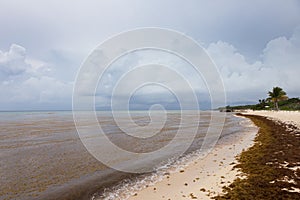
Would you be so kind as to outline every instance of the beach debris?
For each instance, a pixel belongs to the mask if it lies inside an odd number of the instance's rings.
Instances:
[[[189,196],[193,199],[197,199],[197,197],[192,193],[190,193]]]
[[[238,195],[240,199],[253,199],[255,193],[255,199],[276,199],[299,199],[300,188],[299,185],[299,152],[300,140],[293,134],[289,134],[294,130],[286,128],[282,122],[274,122],[273,120],[258,116],[252,116],[248,115],[247,117],[249,118],[260,128],[256,137],[254,146],[242,152],[237,158],[238,162],[233,162],[229,165],[235,165],[232,170],[237,169],[239,178],[236,179],[228,186],[223,187],[223,192],[224,193],[212,198],[217,199],[234,199]],[[222,183],[225,179],[221,179]],[[267,187],[260,187],[264,185]]]

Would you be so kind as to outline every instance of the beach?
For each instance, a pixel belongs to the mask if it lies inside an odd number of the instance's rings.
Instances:
[[[176,145],[184,145],[190,136],[186,132],[198,124],[198,131],[189,148],[178,160],[176,156],[176,149],[165,151],[155,157],[150,157],[146,160],[142,160],[139,164],[140,168],[153,166],[153,173],[134,174],[117,171],[106,166],[92,156],[84,147],[76,131],[71,112],[6,112],[0,113],[0,150],[0,199],[93,199],[125,199],[140,189],[166,178],[165,174],[170,174],[183,168],[189,163],[194,163],[203,152],[199,151],[210,122],[211,112],[202,112],[200,122],[193,111],[185,113],[181,116],[180,112],[170,111],[164,128],[156,135],[147,139],[137,140],[124,134],[114,122],[111,115],[107,112],[98,112],[98,119],[110,140],[124,149],[135,152],[145,152],[154,151],[164,146],[173,139],[177,132],[179,126],[183,125],[186,131],[182,139],[176,141]],[[242,133],[245,129],[245,119],[229,114],[226,117],[225,125],[221,134],[222,141],[226,141],[239,140],[236,133]],[[113,162],[120,166],[137,167],[137,162],[132,161],[125,157],[109,154]],[[213,173],[222,163],[229,164],[231,160],[221,160],[224,156],[220,155],[212,155],[210,160],[216,169],[207,172],[213,177]],[[138,124],[146,124],[149,120],[148,112],[132,112],[133,118]],[[239,150],[229,142],[228,147],[232,151],[230,155]],[[188,118],[186,123],[180,124],[180,118],[184,116]],[[193,179],[186,184],[193,185]],[[154,124],[151,131],[158,127]],[[92,135],[98,130],[91,130]],[[206,165],[196,167],[207,168]],[[216,111],[215,115],[222,114]],[[133,133],[142,134],[138,131]],[[219,159],[217,163],[214,159]],[[190,177],[195,179],[199,177]]]
[[[176,172],[167,175],[159,182],[153,185],[147,187],[137,192],[131,197],[129,198],[130,200],[145,199],[209,199],[218,195],[222,195],[222,188],[229,185],[237,178],[244,178],[241,173],[237,168],[233,169],[233,167],[237,162],[236,156],[237,156],[243,151],[254,145],[253,141],[257,134],[258,129],[252,129],[251,131],[240,134],[232,135],[220,139],[215,149],[204,158],[198,160],[190,164],[186,167]],[[293,112],[281,111],[277,112],[271,111],[248,111],[242,114],[249,115],[262,116],[277,122],[283,122],[283,126],[290,124],[294,126],[289,128],[295,129],[294,125],[300,127],[300,112]],[[292,192],[299,192],[296,187]]]
[[[295,125],[299,127],[300,127],[300,112],[298,111],[247,111],[243,113],[245,114],[262,116],[270,118],[274,120],[278,120],[283,122],[286,123]]]
[[[253,145],[253,141],[257,132],[257,128],[248,120],[244,126],[252,127],[246,132],[241,132],[224,137],[219,140],[216,146],[206,157],[197,159],[186,167],[167,175],[159,182],[135,193],[129,200],[146,199],[209,199],[218,194],[222,193],[222,187],[230,184],[239,174],[238,170],[233,170],[233,165],[237,163],[235,156],[239,154],[239,153]]]
[[[173,151],[160,155],[159,159],[166,162],[157,163],[152,173],[134,174],[116,171],[107,167],[90,155],[81,143],[75,128],[71,112],[11,113],[2,113],[0,126],[2,127],[0,136],[2,140],[0,144],[1,151],[0,170],[1,177],[0,192],[0,199],[93,199],[118,200],[129,199],[133,200],[142,199],[209,199],[223,194],[223,187],[232,184],[237,177],[246,178],[240,169],[234,167],[239,164],[237,156],[256,145],[254,141],[260,130],[248,116],[254,116],[274,126],[281,121],[289,124],[278,124],[279,133],[287,128],[284,138],[289,138],[286,145],[293,145],[298,148],[293,142],[297,142],[290,133],[295,129],[295,125],[299,125],[299,112],[285,112],[249,111],[242,114],[246,116],[239,116],[232,113],[227,114],[226,119],[222,133],[215,147],[208,154],[200,150],[204,135],[209,125],[210,112],[203,112],[199,127],[199,131],[189,149],[178,159],[172,159]],[[179,125],[180,114],[176,112],[169,112],[167,122],[163,132],[155,137],[147,139],[140,145],[134,140],[125,136],[112,121],[108,114],[99,112],[99,120],[106,129],[108,137],[117,144],[129,150],[138,151],[148,151],[158,149],[172,139]],[[147,113],[132,113],[139,124],[148,121]],[[191,122],[199,120],[190,112],[185,114],[191,119],[184,127],[194,126]],[[296,161],[299,157],[299,151],[295,149],[292,157]],[[114,160],[122,165],[129,163],[122,160]],[[153,163],[154,158],[149,158],[145,163]],[[182,145],[185,140],[180,140],[177,145]],[[291,167],[297,168],[297,163]],[[268,154],[273,155],[274,151]]]

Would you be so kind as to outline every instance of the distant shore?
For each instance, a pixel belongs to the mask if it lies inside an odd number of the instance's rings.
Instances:
[[[231,138],[227,138],[227,142],[220,141],[216,148],[206,157],[195,162],[178,172],[168,175],[161,181],[140,191],[136,192],[129,200],[148,199],[209,199],[213,198],[222,199],[232,199],[236,195],[240,192],[234,185],[242,184],[245,182],[233,181],[247,179],[244,175],[246,174],[244,168],[242,176],[241,169],[242,166],[250,163],[238,163],[236,156],[242,153],[243,158],[249,154],[254,148],[258,154],[261,150],[257,142],[258,138],[257,131],[252,131],[245,134],[235,135],[236,139]],[[266,135],[266,133],[261,133],[263,131],[261,126],[266,126],[273,135],[273,130],[287,131],[286,134],[297,130],[300,126],[300,112],[286,111],[281,111],[277,112],[271,111],[247,111],[244,115],[249,118],[260,128],[260,135]],[[275,194],[286,195],[287,198],[299,195],[299,181],[293,185],[289,185]],[[275,177],[279,178],[283,175],[276,172],[276,168],[272,169]],[[299,151],[296,151],[294,157],[299,158]],[[223,186],[227,186],[227,190],[223,191]],[[300,165],[294,168],[299,171]],[[280,132],[276,132],[279,136],[276,139],[280,138]],[[229,194],[224,197],[224,192]],[[290,134],[290,137],[297,137]],[[295,167],[295,162],[291,167]],[[250,159],[246,162],[252,162]],[[249,190],[254,188],[245,188]],[[255,137],[256,143],[253,142]],[[226,138],[220,139],[225,140]],[[280,143],[281,141],[276,141]]]

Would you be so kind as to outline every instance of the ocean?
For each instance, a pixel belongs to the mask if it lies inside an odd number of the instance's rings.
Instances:
[[[118,126],[109,112],[97,112],[97,118],[107,138],[114,144],[124,150],[141,154],[156,151],[170,143],[175,138],[178,128],[182,127],[187,132],[197,124],[197,132],[187,150],[179,156],[176,149],[168,149],[164,152],[137,162],[133,162],[124,156],[110,154],[105,157],[110,157],[115,166],[138,169],[142,171],[148,167],[143,173],[131,173],[119,171],[103,164],[90,154],[81,141],[76,129],[71,111],[50,111],[46,112],[0,112],[0,200],[9,199],[95,199],[125,199],[136,191],[158,181],[165,175],[186,165],[205,153],[201,148],[211,117],[211,111],[201,111],[199,119],[192,111],[184,113],[177,111],[168,111],[164,126],[154,135],[150,137],[138,138],[126,135]],[[231,113],[227,113],[221,137],[231,134],[238,134],[243,131],[247,131],[248,119],[237,117]],[[131,115],[134,122],[140,126],[147,126],[151,121],[148,112],[138,111],[132,111]],[[183,133],[181,138],[174,143],[179,147],[186,144],[189,135]],[[132,129],[128,128],[136,135],[147,135],[147,129]],[[187,119],[184,124],[180,123],[183,117]],[[225,114],[212,111],[216,115]],[[149,127],[149,132],[156,127]]]

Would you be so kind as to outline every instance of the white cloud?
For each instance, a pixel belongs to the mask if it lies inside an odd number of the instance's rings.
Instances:
[[[257,102],[259,99],[267,97],[267,92],[275,86],[281,86],[292,97],[299,97],[299,90],[300,80],[298,77],[300,73],[300,41],[300,29],[296,29],[294,33],[290,38],[280,37],[274,39],[268,42],[265,48],[262,52],[261,59],[251,62],[231,44],[221,41],[215,43],[211,43],[206,49],[209,54],[219,69],[224,82],[228,100],[231,104],[250,102]],[[199,95],[202,92],[207,92],[201,78],[197,77],[191,69],[191,67],[179,59],[161,52],[145,51],[135,53],[116,61],[112,68],[108,71],[108,75],[103,77],[98,92],[98,96],[110,97],[112,89],[117,83],[118,79],[128,70],[140,65],[147,63],[151,63],[162,64],[176,70],[188,80],[197,94],[207,100],[207,96]],[[121,93],[117,95],[121,102],[126,94],[132,92],[129,88],[137,82],[141,82],[150,78],[155,82],[168,83],[177,82],[175,93],[185,96],[185,89],[175,76],[168,72],[161,69],[153,72],[148,71],[144,73],[141,71],[137,74],[132,74],[127,81],[121,84]],[[158,102],[162,102],[167,98],[171,98],[164,89],[156,86],[149,86],[141,89],[136,93],[140,95],[136,99],[140,104],[142,102],[147,105],[154,100]],[[109,97],[97,102],[107,105]]]
[[[49,72],[51,71],[45,62],[33,59],[27,59],[26,50],[24,47],[14,44],[12,44],[8,52],[0,52],[0,92],[1,90],[0,99],[0,109],[5,110],[10,109],[10,110],[15,108],[14,106],[25,109],[32,109],[39,108],[39,104],[50,104],[61,106],[58,104],[66,104],[66,100],[70,106],[72,87],[72,83],[62,81],[50,76]]]
[[[244,56],[233,46],[225,42],[219,41],[220,42],[210,44],[207,50],[209,54],[219,68],[221,72],[228,95],[229,102],[240,101],[255,101],[259,98],[263,98],[267,96],[266,92],[275,86],[281,86],[292,96],[299,96],[299,91],[300,81],[299,77],[300,71],[300,30],[298,27],[290,38],[280,37],[274,39],[268,42],[261,56],[261,60],[256,61],[253,63],[248,62]]]
[[[257,101],[257,99],[266,97],[266,92],[274,86],[281,86],[292,96],[299,96],[299,90],[300,80],[298,77],[300,73],[299,63],[300,65],[300,29],[296,29],[294,33],[290,38],[280,37],[274,39],[268,42],[261,56],[261,60],[250,62],[231,44],[221,41],[215,43],[211,43],[206,50],[219,68],[224,82],[229,102]],[[65,104],[71,104],[71,99],[72,83],[60,80],[51,75],[51,67],[43,61],[27,58],[26,49],[20,45],[13,44],[7,52],[0,52],[0,69],[1,109],[7,109],[8,104],[12,110],[14,105],[19,104],[26,106],[27,103],[34,104],[50,104],[54,105]],[[128,70],[136,66],[142,65],[146,63],[153,63],[169,66],[176,70],[188,80],[189,80],[198,94],[203,86],[203,82],[193,75],[191,71],[187,70],[188,65],[172,56],[162,56],[166,53],[158,52],[147,52],[143,55],[143,53],[137,53],[119,60],[115,64],[100,83],[102,88],[98,93],[98,102],[107,103],[111,91],[119,77]],[[156,86],[152,88],[154,92],[151,93],[151,85],[145,89],[140,90],[139,94],[135,100],[139,106],[143,102],[147,105],[154,100],[158,102],[166,98],[170,98],[169,94],[164,94],[163,90]],[[136,81],[142,80],[149,76],[166,82],[176,82],[176,78],[163,71],[159,73],[154,72],[152,73],[140,74],[140,76],[130,78],[128,84],[132,84]],[[176,86],[180,93],[185,94],[180,85]],[[126,88],[126,83],[121,86]],[[146,95],[152,95],[150,98]]]
[[[269,42],[266,47],[263,53],[263,59],[265,66],[272,68],[277,69],[279,73],[277,77],[273,77],[278,79],[278,84],[282,84],[282,86],[287,88],[288,91],[295,95],[299,95],[300,83],[299,75],[300,73],[300,27],[298,27],[290,38],[282,37],[277,38]]]
[[[26,69],[30,66],[25,62],[26,52],[25,48],[15,44],[12,44],[8,52],[4,52],[4,53],[0,51],[0,73],[7,76],[16,75],[20,74],[26,71]]]
[[[274,86],[280,86],[287,91],[290,96],[299,96],[300,75],[300,29],[298,28],[291,37],[278,37],[268,42],[261,55],[261,59],[254,62],[249,62],[246,57],[236,48],[231,44],[221,41],[216,42],[209,45],[206,50],[214,61],[219,69],[223,79],[229,103],[252,101],[254,102],[261,98],[266,98],[268,89],[269,90]],[[45,62],[30,58],[26,55],[26,49],[20,45],[13,44],[7,52],[0,52],[0,69],[1,109],[13,109],[17,104],[26,106],[41,105],[71,105],[72,83],[56,78],[52,71],[51,66]],[[138,52],[127,57],[122,58],[116,62],[103,78],[98,89],[97,98],[100,107],[106,107],[109,101],[112,89],[122,74],[136,66],[153,63],[169,66],[185,77],[192,85],[198,96],[202,92],[208,91],[204,89],[203,81],[196,77],[192,71],[188,70],[189,66],[178,58],[174,58],[174,55],[164,55],[167,53],[147,51],[149,52]],[[143,103],[147,106],[154,101],[167,104],[175,101],[166,90],[155,86],[148,86],[139,90],[136,96],[133,100],[141,109]],[[127,83],[122,84],[122,91],[126,93],[126,88],[135,83],[150,77],[163,83],[174,83],[177,92],[182,96],[185,92],[178,80],[167,71],[153,72],[149,72],[137,76],[132,76]],[[121,102],[122,97],[118,96]],[[164,100],[169,97],[168,101]]]

